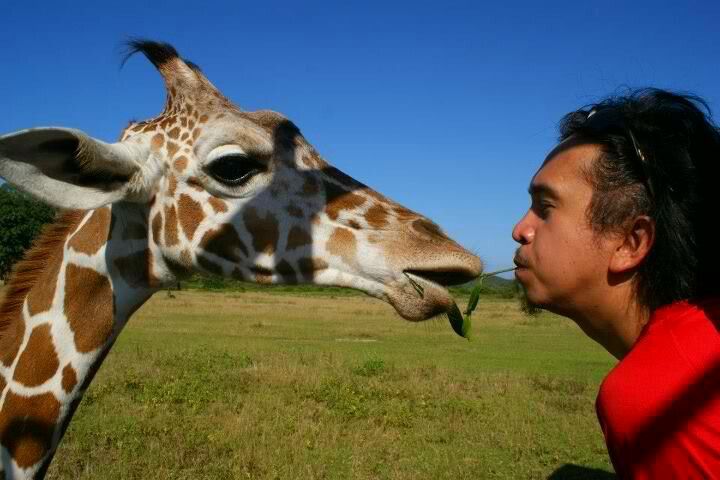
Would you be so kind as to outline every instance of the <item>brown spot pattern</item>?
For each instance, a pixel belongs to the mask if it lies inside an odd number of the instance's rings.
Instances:
[[[287,249],[292,250],[312,243],[312,238],[305,230],[298,226],[293,226],[288,235],[287,244]]]
[[[146,226],[140,223],[136,222],[130,222],[125,228],[122,232],[122,240],[143,240],[147,239],[147,230]]]
[[[168,141],[167,146],[167,153],[169,158],[172,159],[175,155],[177,152],[179,148],[178,144],[171,142]]]
[[[99,251],[102,246],[106,244],[109,232],[111,217],[110,208],[99,208],[93,212],[90,218],[79,231],[74,234],[70,240],[69,246],[78,252],[84,253],[88,255],[93,255]]]
[[[286,211],[292,216],[298,218],[304,218],[304,215],[303,210],[298,207],[293,205],[289,205],[288,207],[287,205]]]
[[[160,235],[162,228],[162,216],[158,211],[153,218],[151,226],[152,236],[154,243],[159,244],[161,243]]]
[[[173,139],[178,139],[178,138],[180,134],[180,129],[179,127],[175,127],[168,132],[168,136]]]
[[[151,148],[153,151],[157,151],[161,149],[163,147],[164,143],[164,137],[162,134],[158,133],[158,134],[154,135],[151,141]]]
[[[412,227],[418,232],[427,235],[431,237],[435,237],[443,239],[447,238],[438,225],[428,220],[420,218],[412,222]]]
[[[268,254],[272,254],[276,251],[279,235],[279,227],[277,219],[268,212],[264,217],[260,217],[254,208],[248,207],[243,213],[244,224],[247,230],[253,238],[253,246],[256,252],[264,252]]]
[[[365,202],[365,197],[352,193],[329,182],[325,182],[326,202],[325,213],[333,220],[337,220],[340,213],[345,210],[350,210],[362,206]]]
[[[177,179],[172,173],[169,177],[168,184],[168,193],[167,191],[168,196],[173,197],[174,197],[177,187]]]
[[[2,331],[3,347],[4,347],[1,354],[3,364],[9,367],[12,363],[18,353],[24,337],[25,327],[23,318],[19,318]]]
[[[50,310],[55,293],[60,268],[63,260],[57,255],[51,259],[45,271],[40,276],[39,281],[31,290],[27,298],[29,313],[33,315]]]
[[[49,324],[44,324],[35,328],[32,332],[25,349],[20,356],[14,375],[15,380],[29,387],[37,386],[42,384],[53,377],[59,366],[58,356],[53,344]]]
[[[159,286],[161,281],[154,275],[153,268],[153,253],[148,248],[115,260],[114,264],[125,281],[132,287]]]
[[[110,337],[113,327],[113,295],[109,281],[105,276],[101,275],[90,269],[69,264],[66,268],[66,274],[65,283],[67,292],[83,292],[83,296],[71,295],[66,295],[64,307],[67,319],[74,334],[75,346],[79,352],[86,353],[101,347]],[[119,267],[121,274],[128,269]],[[117,259],[116,265],[121,260]]]
[[[382,204],[376,203],[366,211],[365,215],[365,219],[372,228],[379,229],[383,228],[387,225],[388,213],[386,209]]]
[[[5,286],[6,295],[0,304],[0,358],[7,366],[14,360],[24,336],[25,328],[21,310],[27,299],[35,311],[49,309],[54,292],[61,261],[61,252],[69,234],[75,230],[83,218],[88,214],[84,211],[72,210],[62,214],[56,222],[44,228],[33,246],[26,254],[25,258],[15,265],[9,283]],[[35,297],[32,302],[27,297],[31,294]]]
[[[189,196],[183,193],[178,200],[178,215],[183,232],[188,240],[192,239],[200,223],[201,223],[205,216],[201,205],[195,201]]]
[[[273,271],[265,267],[259,266],[256,265],[250,268],[251,272],[256,275],[256,281],[259,283],[270,283],[272,279]]]
[[[407,221],[418,217],[418,215],[412,211],[406,208],[401,206],[397,206],[394,210],[395,215],[398,220],[403,221]]]
[[[223,213],[228,211],[228,208],[225,202],[222,200],[212,196],[210,196],[208,200],[213,209],[216,213]]]
[[[179,156],[174,162],[174,167],[177,172],[182,173],[187,167],[188,163],[188,159],[184,156]]]
[[[165,242],[166,246],[173,246],[179,243],[178,228],[178,219],[175,207],[174,205],[165,207]]]
[[[309,196],[313,196],[319,193],[319,183],[316,179],[309,175],[306,175],[302,191],[302,195]]]
[[[38,463],[51,447],[53,436],[60,409],[60,404],[51,393],[26,397],[18,395],[10,391],[7,395],[0,416],[0,440],[20,468],[27,468]]]
[[[298,262],[298,267],[303,278],[307,281],[311,281],[314,279],[315,273],[322,270],[327,269],[329,265],[323,260],[318,258],[301,258]]]
[[[71,364],[67,364],[62,371],[62,379],[61,384],[63,389],[69,394],[77,384],[77,375]]]
[[[199,192],[204,193],[205,193],[205,191],[199,181],[196,177],[188,177],[187,182],[188,186]]]
[[[223,224],[217,229],[206,232],[201,241],[200,245],[203,249],[229,261],[236,263],[242,259],[237,252],[239,249],[247,258],[248,254],[248,250],[238,235],[234,227],[229,224]]]
[[[336,182],[343,186],[344,189],[351,191],[355,190],[368,189],[368,187],[354,179],[338,169],[334,167],[328,167],[323,169],[323,173],[328,177],[332,179]]]
[[[354,264],[356,257],[356,240],[354,234],[349,230],[345,228],[336,228],[331,235],[327,245],[327,249],[331,254],[339,256],[348,264]]]

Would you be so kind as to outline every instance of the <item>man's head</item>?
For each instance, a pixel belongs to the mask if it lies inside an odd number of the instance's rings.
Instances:
[[[720,134],[706,113],[708,107],[699,98],[653,89],[634,91],[626,96],[610,98],[566,115],[560,123],[560,143],[549,155],[530,184],[531,208],[513,230],[513,238],[520,243],[516,260],[520,267],[516,276],[525,288],[529,301],[570,317],[578,310],[589,310],[598,299],[594,294],[618,285],[629,285],[638,305],[650,310],[673,301],[720,292],[720,283],[715,277],[720,269],[720,250],[713,240],[714,222],[719,202],[715,201],[720,180]]]

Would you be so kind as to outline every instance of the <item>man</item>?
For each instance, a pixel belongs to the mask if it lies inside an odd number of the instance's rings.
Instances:
[[[610,99],[565,115],[560,125],[560,139],[530,183],[531,207],[513,230],[513,238],[520,244],[515,259],[517,276],[530,303],[573,319],[583,331],[620,360],[603,382],[595,405],[613,465],[621,478],[720,478],[720,246],[717,224],[720,219],[720,132],[710,118],[705,104],[698,98],[650,88]]]

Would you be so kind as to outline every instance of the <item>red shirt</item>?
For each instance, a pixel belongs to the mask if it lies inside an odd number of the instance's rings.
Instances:
[[[653,314],[629,354],[610,372],[601,385],[596,405],[598,417],[606,440],[610,457],[620,478],[649,479],[682,478],[720,478],[720,298],[692,303],[685,301],[658,308]]]

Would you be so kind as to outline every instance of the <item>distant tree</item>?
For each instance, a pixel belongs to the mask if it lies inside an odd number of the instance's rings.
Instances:
[[[54,219],[55,213],[54,209],[24,193],[17,190],[5,183],[0,185],[0,280],[6,280],[14,263],[21,259],[24,253],[31,245],[43,226]]]

